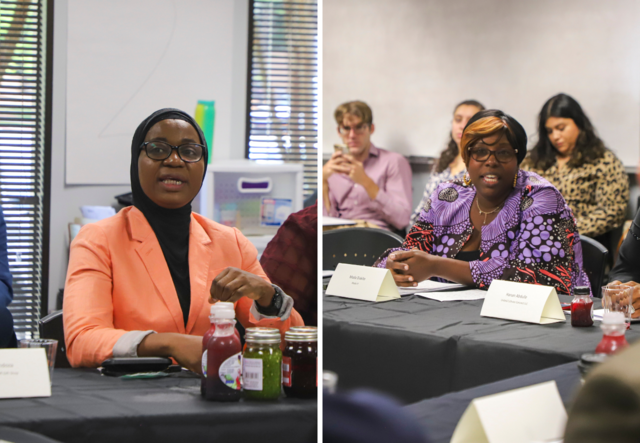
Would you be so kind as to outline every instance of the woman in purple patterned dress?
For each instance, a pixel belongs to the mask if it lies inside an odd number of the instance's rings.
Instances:
[[[572,212],[557,189],[535,173],[519,170],[519,165],[525,157],[527,139],[525,130],[515,119],[497,110],[486,110],[478,113],[469,120],[462,137],[461,150],[468,172],[462,180],[440,184],[434,192],[407,236],[401,248],[389,250],[379,258],[374,266],[390,268],[398,286],[415,286],[420,281],[433,278],[443,281],[451,281],[487,289],[493,279],[507,280],[555,287],[558,293],[569,294],[574,286],[589,286],[589,280],[583,270],[581,244]]]

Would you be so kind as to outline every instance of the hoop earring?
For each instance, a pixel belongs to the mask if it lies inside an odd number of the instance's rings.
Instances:
[[[518,172],[516,172],[516,175],[514,177],[513,187],[515,188],[517,184],[518,174]]]
[[[471,180],[469,175],[467,172],[463,177],[463,183],[465,187],[467,187],[471,184]]]

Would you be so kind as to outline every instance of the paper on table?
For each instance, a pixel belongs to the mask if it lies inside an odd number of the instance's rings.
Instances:
[[[323,226],[334,226],[349,225],[353,225],[357,224],[357,222],[349,219],[345,219],[333,217],[323,216],[322,218]]]
[[[322,273],[323,278],[326,277],[331,277],[334,273],[336,271],[332,270],[323,270],[323,275]]]
[[[421,293],[417,293],[418,296],[439,301],[441,302],[446,301],[456,301],[475,300],[479,300],[484,299],[487,292],[483,290],[477,289],[470,289],[463,291],[437,292]]]
[[[430,280],[426,280],[419,283],[414,287],[397,287],[401,295],[408,295],[420,292],[421,293],[443,291],[454,289],[464,288],[466,286],[462,284],[452,283],[446,283],[438,282]]]

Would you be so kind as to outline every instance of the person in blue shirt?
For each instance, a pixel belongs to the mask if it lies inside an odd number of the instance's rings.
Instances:
[[[12,315],[7,306],[13,301],[12,276],[9,269],[7,249],[7,233],[5,219],[0,209],[0,348],[15,348],[17,344]]]

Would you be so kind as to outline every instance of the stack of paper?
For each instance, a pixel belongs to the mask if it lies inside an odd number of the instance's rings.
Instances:
[[[323,216],[322,219],[323,222],[323,226],[334,226],[353,225],[357,224],[357,222],[353,220],[333,217]]]
[[[487,291],[478,289],[470,289],[462,291],[438,292],[421,293],[417,293],[418,296],[425,298],[436,300],[441,302],[446,301],[460,301],[481,300],[485,298]]]
[[[421,282],[417,286],[411,287],[398,287],[401,296],[409,295],[417,293],[422,293],[444,291],[463,288],[466,286],[462,284],[452,283],[443,283],[430,280],[426,280]]]

